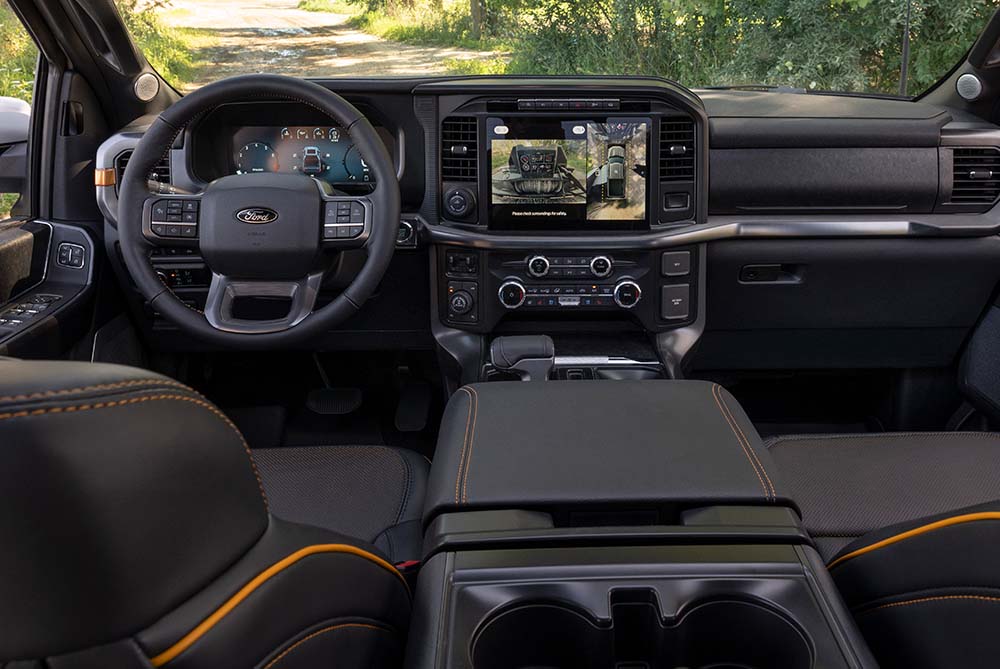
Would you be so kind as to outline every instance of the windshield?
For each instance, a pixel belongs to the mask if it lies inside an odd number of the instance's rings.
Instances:
[[[119,8],[136,41],[156,69],[179,90],[188,90],[225,76],[255,72],[272,72],[308,77],[424,76],[454,74],[621,74],[667,77],[691,87],[760,85],[864,93],[916,95],[928,88],[949,71],[969,49],[1000,0],[443,0],[119,0]]]

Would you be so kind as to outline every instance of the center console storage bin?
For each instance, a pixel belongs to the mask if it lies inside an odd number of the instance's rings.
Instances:
[[[571,383],[537,382],[500,382],[465,386],[455,393],[444,415],[425,505],[425,522],[442,513],[467,510],[525,508],[567,515],[624,510],[650,510],[719,504],[792,504],[783,496],[775,468],[756,431],[734,398],[719,385],[700,381],[651,380],[610,383],[583,381]]]

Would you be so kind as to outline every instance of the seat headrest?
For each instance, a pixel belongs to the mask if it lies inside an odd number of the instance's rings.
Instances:
[[[220,410],[185,385],[145,370],[105,364],[5,360],[0,367],[0,536],[0,630],[0,665],[9,660],[44,657],[116,640],[146,627],[196,592],[246,552],[266,530],[268,518],[266,499],[244,438]]]

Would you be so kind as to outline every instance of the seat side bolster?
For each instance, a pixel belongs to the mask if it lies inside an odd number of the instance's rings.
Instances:
[[[370,620],[394,630],[405,631],[410,606],[408,585],[399,573],[375,548],[319,528],[297,525],[274,518],[258,545],[217,581],[136,637],[155,667],[220,666],[252,666],[295,634],[321,621],[345,618]]]
[[[1000,571],[994,568],[1000,558],[1000,501],[889,527],[866,535],[849,545],[828,564],[832,574],[849,606],[856,609],[884,599],[911,593],[953,588],[978,589],[1000,588]]]

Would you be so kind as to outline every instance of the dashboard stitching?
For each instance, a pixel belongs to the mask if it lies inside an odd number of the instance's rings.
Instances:
[[[712,384],[712,393],[720,412],[730,427],[739,444],[744,452],[751,467],[754,471],[760,483],[766,499],[770,497],[768,489],[762,477],[747,448],[734,426],[732,421],[723,408],[718,391],[720,386]]]

